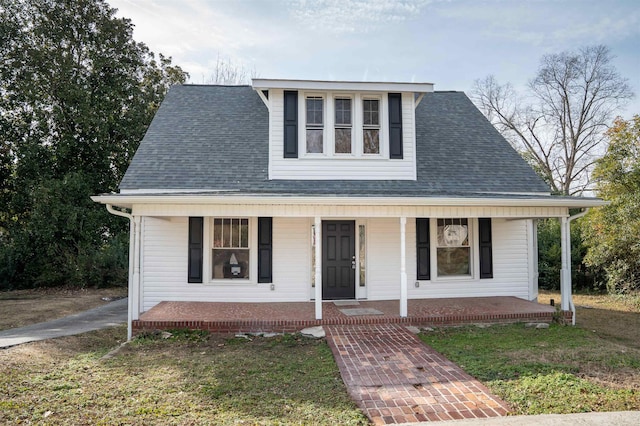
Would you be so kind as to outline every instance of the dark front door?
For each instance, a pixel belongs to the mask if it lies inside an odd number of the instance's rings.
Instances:
[[[355,299],[355,221],[323,221],[322,233],[323,237],[322,274],[322,281],[323,299],[327,300],[340,299]]]

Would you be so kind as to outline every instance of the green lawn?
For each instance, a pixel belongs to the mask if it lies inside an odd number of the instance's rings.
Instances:
[[[181,333],[170,339],[149,338],[137,339],[109,359],[102,359],[108,350],[124,339],[126,329],[119,328],[21,346],[0,352],[0,423],[103,424],[328,424],[367,424],[367,419],[349,399],[330,350],[325,342],[292,336],[270,338],[228,339],[197,333]]]
[[[492,391],[510,404],[514,414],[567,413],[597,411],[640,410],[640,349],[621,344],[598,336],[595,331],[569,326],[553,325],[548,329],[525,328],[523,324],[484,328],[472,327],[441,329],[419,335],[424,342],[442,353],[488,386]]]
[[[324,340],[312,340],[289,335],[272,338],[232,339],[195,332],[179,332],[169,339],[147,336],[135,340],[107,359],[102,357],[126,339],[126,328],[119,327],[81,335],[32,343],[0,351],[0,424],[203,424],[367,424],[367,419],[349,399],[330,350]],[[582,295],[574,298],[578,306],[577,327],[554,325],[549,329],[533,329],[518,325],[437,329],[420,335],[425,342],[459,364],[512,406],[514,414],[559,413],[640,409],[640,297],[627,297]],[[556,293],[544,293],[541,298],[560,298]]]

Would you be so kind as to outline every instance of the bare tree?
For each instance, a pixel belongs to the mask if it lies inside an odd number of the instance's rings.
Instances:
[[[228,58],[222,58],[218,54],[216,61],[215,67],[212,73],[208,79],[206,79],[205,83],[210,84],[235,85],[250,84],[252,78],[258,77],[258,74],[255,69],[248,70],[242,65],[235,64]]]
[[[510,84],[500,85],[492,75],[476,82],[471,96],[486,116],[551,186],[554,193],[569,195],[579,194],[588,188],[591,170],[595,161],[605,152],[607,140],[604,133],[619,109],[627,103],[634,95],[626,79],[621,77],[611,63],[612,57],[607,46],[599,45],[581,48],[576,52],[570,51],[543,56],[536,76],[528,83],[527,92],[524,96],[517,93]]]

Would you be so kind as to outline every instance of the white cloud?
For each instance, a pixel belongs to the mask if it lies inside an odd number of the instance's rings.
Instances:
[[[316,0],[291,0],[291,15],[305,26],[313,30],[320,30],[331,33],[365,33],[382,28],[384,24],[401,22],[416,16],[420,14],[423,8],[433,2],[429,0]]]
[[[207,70],[216,60],[219,55],[241,65],[243,49],[272,45],[280,35],[255,25],[257,22],[245,19],[242,13],[229,13],[215,3],[204,0],[186,0],[182,1],[160,0],[109,0],[111,6],[119,9],[118,16],[130,18],[135,26],[134,31],[135,39],[144,42],[154,51],[173,57],[175,61],[191,74],[193,79],[201,80],[201,74],[208,74]]]

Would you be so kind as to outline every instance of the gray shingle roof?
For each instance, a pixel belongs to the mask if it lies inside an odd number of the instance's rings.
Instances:
[[[171,88],[153,120],[120,185],[122,190],[222,190],[240,193],[271,194],[390,196],[461,196],[488,193],[531,193],[550,192],[548,187],[493,127],[462,92],[443,92],[427,93],[416,111],[417,161],[417,181],[324,181],[268,180],[268,110],[250,86],[206,86],[184,85]]]

